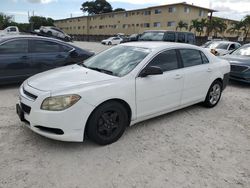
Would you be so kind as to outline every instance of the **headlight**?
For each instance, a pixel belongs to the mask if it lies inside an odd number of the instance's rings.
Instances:
[[[41,106],[42,111],[43,110],[54,111],[61,111],[66,109],[70,107],[80,100],[81,97],[78,95],[63,95],[61,96],[49,97],[44,100]]]

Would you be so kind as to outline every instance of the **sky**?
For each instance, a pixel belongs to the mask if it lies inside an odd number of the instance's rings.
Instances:
[[[0,0],[0,12],[4,13],[8,15],[13,15],[16,22],[21,22],[23,23],[28,22],[28,11],[30,15],[49,17],[55,19],[61,19],[70,17],[71,15],[74,17],[78,16],[82,16],[83,14],[80,10],[81,4],[86,0]],[[245,15],[250,14],[250,0],[108,0],[111,4],[113,8],[124,8],[127,10],[142,8],[159,5],[166,4],[185,2],[199,6],[214,9],[220,12],[213,14],[216,16],[227,18],[235,20],[241,20]]]

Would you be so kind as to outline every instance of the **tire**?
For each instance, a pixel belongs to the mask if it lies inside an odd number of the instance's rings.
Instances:
[[[107,145],[117,141],[123,134],[125,130],[129,123],[128,113],[127,112],[123,105],[122,106],[119,102],[113,101],[109,102],[104,103],[95,109],[88,120],[86,132],[89,139],[100,145]]]
[[[51,36],[52,36],[52,32],[50,31],[48,31],[47,34]]]
[[[110,42],[108,42],[108,45],[112,45],[112,43]]]
[[[222,83],[219,81],[217,80],[213,82],[209,89],[205,100],[203,104],[207,107],[210,108],[215,107],[218,103],[220,100],[222,92]]]

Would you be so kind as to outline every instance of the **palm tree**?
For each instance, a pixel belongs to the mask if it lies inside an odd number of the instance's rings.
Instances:
[[[200,36],[201,36],[201,35],[204,31],[205,26],[206,28],[207,20],[203,18],[203,19],[200,20],[200,21],[197,19],[191,21],[191,26],[190,24],[189,30],[190,32],[193,28],[195,31],[195,36],[197,31],[198,32]]]
[[[227,30],[229,32],[237,32],[237,36],[238,38],[240,34],[240,30],[243,29],[244,25],[243,21],[238,21],[240,22],[235,21],[234,23],[233,21],[232,27]]]
[[[193,28],[195,31],[195,36],[198,29],[199,31],[200,25],[200,23],[198,19],[196,19],[191,21],[191,25],[189,27],[189,31],[192,31]]]
[[[210,29],[210,31],[213,31],[215,36],[216,37],[217,37],[217,33],[221,33],[223,36],[225,31],[227,28],[227,24],[224,22],[225,21],[219,18],[213,18],[210,23],[207,24],[207,25]]]
[[[245,33],[245,42],[247,40],[249,32],[250,32],[250,15],[246,15],[243,21],[243,29]]]
[[[188,24],[182,21],[179,21],[177,27],[176,28],[176,32],[179,28],[181,32],[182,28],[185,28],[187,31],[188,27]]]

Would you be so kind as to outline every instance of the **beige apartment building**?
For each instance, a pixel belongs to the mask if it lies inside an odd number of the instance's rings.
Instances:
[[[55,25],[63,30],[67,33],[73,35],[113,35],[119,33],[123,33],[127,35],[137,33],[141,33],[146,30],[176,30],[176,27],[179,21],[182,21],[190,25],[192,20],[197,19],[207,18],[209,14],[210,14],[216,11],[214,10],[185,3],[175,3],[177,4],[172,4],[157,6],[134,10],[118,12],[114,12],[96,15],[76,17],[63,19],[55,21]]]

